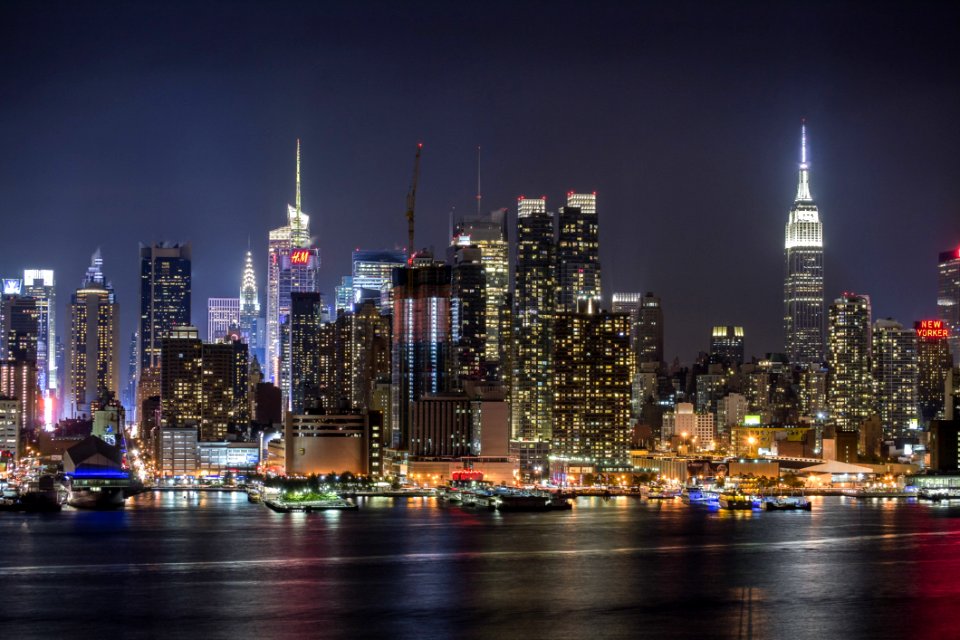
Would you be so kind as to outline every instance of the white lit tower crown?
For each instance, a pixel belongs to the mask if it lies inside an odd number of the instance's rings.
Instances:
[[[261,311],[254,267],[252,252],[248,250],[245,257],[245,262],[242,276],[240,294],[240,329],[242,337],[247,343],[251,355],[262,361],[264,356],[261,350],[263,342],[262,329]]]
[[[823,362],[824,354],[823,326],[824,322],[823,235],[818,209],[811,195],[809,181],[809,165],[807,159],[806,128],[804,123],[801,138],[801,156],[797,194],[786,225],[785,243],[784,322],[787,354],[792,364],[802,366],[818,365]]]

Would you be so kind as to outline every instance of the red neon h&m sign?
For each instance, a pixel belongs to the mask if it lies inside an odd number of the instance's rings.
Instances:
[[[310,251],[306,249],[302,249],[298,250],[291,251],[290,258],[291,264],[298,265],[307,265],[309,261]]]
[[[941,320],[925,320],[917,323],[916,329],[918,337],[925,338],[947,338],[949,335],[949,330]]]

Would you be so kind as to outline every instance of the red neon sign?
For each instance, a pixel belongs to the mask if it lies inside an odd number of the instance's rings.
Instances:
[[[291,264],[298,265],[307,265],[309,261],[310,251],[305,249],[299,249],[291,252],[290,257]]]
[[[916,329],[918,337],[940,339],[949,337],[949,330],[941,320],[927,320],[916,323]]]

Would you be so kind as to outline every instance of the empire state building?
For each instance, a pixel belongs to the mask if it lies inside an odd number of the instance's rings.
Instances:
[[[799,167],[799,180],[795,201],[790,211],[785,236],[784,326],[786,343],[785,350],[792,364],[801,366],[820,365],[824,358],[823,322],[824,318],[823,250],[822,226],[817,206],[812,197],[809,184],[809,166],[807,162],[806,129],[803,124],[801,140],[801,161]]]

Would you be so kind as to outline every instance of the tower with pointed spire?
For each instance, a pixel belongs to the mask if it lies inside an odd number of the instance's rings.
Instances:
[[[259,363],[264,359],[263,348],[264,337],[263,322],[254,267],[252,252],[248,249],[246,253],[240,291],[240,313],[239,318],[240,332],[243,340],[247,343],[251,360],[256,359]]]
[[[803,367],[818,366],[824,361],[824,304],[823,231],[818,209],[810,191],[806,128],[805,121],[801,128],[801,155],[797,191],[794,203],[789,213],[785,236],[784,326],[785,334],[785,350],[792,364]]]
[[[317,277],[320,265],[320,253],[318,248],[312,246],[308,214],[303,213],[301,194],[301,165],[300,142],[298,138],[296,156],[296,188],[295,205],[287,205],[287,224],[269,232],[268,248],[266,334],[264,361],[265,378],[287,391],[289,375],[289,358],[283,358],[283,324],[290,315],[291,293],[296,292],[318,292]]]

